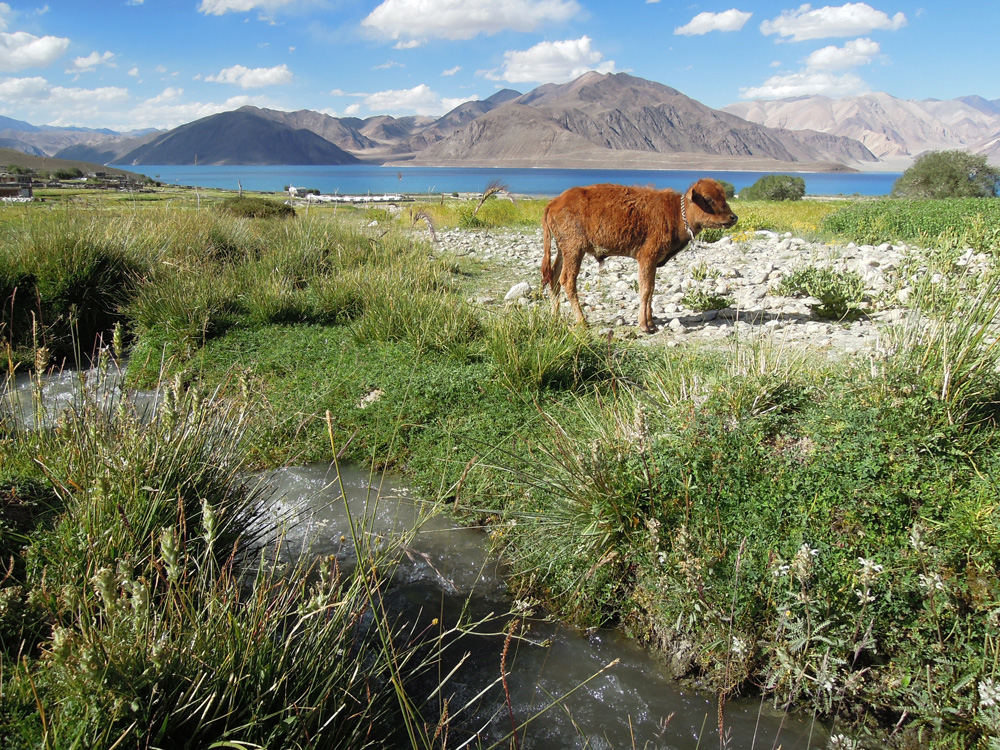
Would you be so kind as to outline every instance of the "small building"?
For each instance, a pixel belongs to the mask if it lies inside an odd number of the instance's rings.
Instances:
[[[33,196],[33,191],[31,177],[27,175],[0,173],[0,199],[14,199],[18,200],[31,199]]]

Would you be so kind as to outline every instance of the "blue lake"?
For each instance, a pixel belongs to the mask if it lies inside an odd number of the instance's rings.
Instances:
[[[421,194],[481,193],[491,181],[500,181],[514,194],[545,196],[553,196],[572,186],[608,182],[684,190],[698,178],[707,176],[728,181],[739,190],[751,185],[768,172],[718,171],[548,169],[403,167],[393,168],[369,165],[351,166],[268,166],[140,165],[129,168],[163,183],[235,190],[241,185],[244,190],[259,192],[282,192],[289,186],[317,189],[324,194],[359,195],[393,193]],[[888,194],[900,173],[877,172],[861,173],[819,173],[804,172],[795,174],[805,179],[807,195],[854,195],[875,196]]]

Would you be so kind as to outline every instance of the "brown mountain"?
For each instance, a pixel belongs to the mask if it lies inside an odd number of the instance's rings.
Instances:
[[[297,129],[251,109],[242,109],[212,115],[162,133],[114,158],[113,163],[131,165],[214,164],[305,165],[309,164],[332,165],[360,163],[357,158],[310,130]],[[73,153],[80,154],[79,149],[73,149]]]
[[[876,157],[854,140],[817,133],[801,133],[764,127],[736,116],[710,108],[662,84],[624,74],[600,74],[592,71],[567,84],[547,84],[485,113],[445,139],[420,151],[411,163],[429,165],[526,166],[625,166],[676,167],[688,163],[703,167],[762,168],[796,165],[798,169],[835,167],[821,162],[875,162]]]
[[[547,84],[525,94],[505,89],[485,100],[464,103],[440,118],[375,116],[365,119],[339,118],[307,110],[288,112],[248,107],[208,117],[169,131],[136,139],[108,136],[104,141],[72,146],[56,155],[107,163],[320,164],[348,163],[355,158],[375,163],[463,166],[495,166],[754,169],[759,170],[816,170],[843,169],[845,164],[871,163],[877,159],[862,143],[834,133],[764,126],[727,112],[712,109],[667,86],[625,74],[604,75],[592,72],[564,85]]]
[[[0,165],[22,167],[39,171],[51,172],[66,170],[78,169],[85,173],[103,172],[111,174],[127,176],[137,181],[141,181],[145,179],[143,175],[125,170],[106,166],[94,162],[66,159],[59,159],[52,157],[29,154],[19,150],[0,147]]]
[[[297,130],[307,130],[347,151],[354,152],[377,148],[379,144],[362,134],[358,127],[352,127],[350,121],[309,110],[300,110],[288,112],[259,108],[247,105],[239,108],[236,112],[244,112],[273,120]]]
[[[920,153],[930,150],[964,150],[997,158],[996,142],[1000,134],[1000,104],[976,96],[952,100],[902,100],[883,92],[833,99],[823,96],[813,96],[743,102],[728,105],[722,110],[769,127],[807,129],[853,138],[863,143],[882,160],[904,169]]]

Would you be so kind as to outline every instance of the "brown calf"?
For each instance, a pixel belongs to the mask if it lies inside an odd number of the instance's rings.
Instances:
[[[579,324],[587,325],[577,297],[577,278],[584,255],[588,252],[600,262],[610,255],[634,257],[639,263],[639,325],[642,331],[652,333],[655,329],[652,322],[652,300],[656,270],[684,248],[704,228],[729,228],[739,220],[728,206],[723,188],[714,180],[705,178],[694,183],[683,196],[670,189],[660,190],[605,184],[570,188],[547,204],[543,219],[543,238],[542,283],[550,285],[553,315],[558,315],[560,287],[564,287]],[[557,242],[556,262],[551,262],[551,238]]]

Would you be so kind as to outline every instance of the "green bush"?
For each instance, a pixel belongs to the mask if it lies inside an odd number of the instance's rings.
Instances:
[[[996,197],[998,183],[1000,179],[1000,168],[989,166],[986,155],[957,151],[932,151],[920,155],[895,183],[891,192],[892,197],[915,198],[929,198]]]
[[[727,199],[733,199],[735,195],[735,186],[731,183],[725,180],[717,179],[716,181],[723,189],[725,195]]]
[[[257,196],[241,195],[225,199],[216,205],[216,209],[222,213],[241,218],[288,218],[293,217],[297,214],[292,207],[284,203],[279,203]]]
[[[681,304],[690,309],[696,312],[702,312],[712,310],[719,310],[732,306],[732,301],[730,298],[721,296],[701,289],[696,289],[690,291],[683,296],[681,300]]]
[[[757,200],[790,201],[801,200],[805,193],[805,183],[803,178],[795,176],[783,175],[768,175],[761,178],[751,186],[740,191],[740,200]]]
[[[813,310],[820,318],[843,319],[862,301],[865,288],[864,280],[858,273],[851,271],[836,271],[830,268],[809,266],[797,270],[783,278],[777,289],[778,294],[790,296],[803,295],[818,299],[821,304],[813,306]]]

